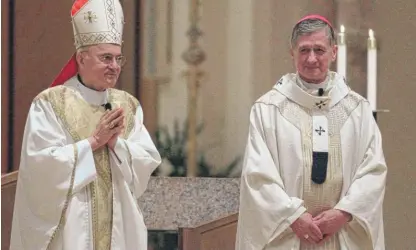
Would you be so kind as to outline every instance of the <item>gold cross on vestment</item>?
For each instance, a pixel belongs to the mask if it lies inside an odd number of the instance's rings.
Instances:
[[[84,15],[84,19],[86,22],[87,23],[92,23],[96,21],[97,17],[92,11],[87,11]]]

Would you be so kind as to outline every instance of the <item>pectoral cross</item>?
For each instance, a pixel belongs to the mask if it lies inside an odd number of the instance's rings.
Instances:
[[[318,129],[314,130],[318,133],[319,136],[323,135],[321,134],[325,132],[325,131],[320,125],[319,130]]]

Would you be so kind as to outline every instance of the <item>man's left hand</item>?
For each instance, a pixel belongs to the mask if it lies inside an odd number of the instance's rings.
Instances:
[[[351,219],[351,215],[349,213],[339,210],[335,209],[331,209],[321,213],[315,217],[313,219],[314,222],[325,236],[323,240],[323,241],[341,230],[344,225],[348,223]]]

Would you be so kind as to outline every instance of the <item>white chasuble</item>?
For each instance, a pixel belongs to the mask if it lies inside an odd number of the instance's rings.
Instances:
[[[384,235],[382,210],[385,188],[385,181],[387,170],[382,149],[380,132],[373,118],[370,106],[367,101],[349,88],[338,74],[330,71],[330,80],[333,87],[323,96],[310,95],[297,85],[295,74],[288,74],[281,78],[273,89],[257,100],[251,109],[249,135],[245,155],[241,180],[240,199],[240,206],[236,245],[236,250],[261,250],[265,249],[284,250],[292,249],[301,250],[338,250],[367,249],[384,250]],[[342,210],[352,214],[353,220],[320,247],[302,243],[289,226],[306,211],[315,216],[324,211],[333,208]]]
[[[144,224],[142,215],[136,200],[145,190],[151,174],[160,163],[160,157],[143,123],[143,116],[141,108],[137,100],[125,92],[113,89],[102,92],[97,92],[86,88],[74,77],[62,86],[47,89],[35,98],[30,109],[24,136],[12,228],[11,249],[65,249],[108,250],[147,249],[147,230]],[[113,153],[105,146],[93,152],[87,139],[93,132],[105,110],[101,105],[109,101],[113,108],[122,107],[125,114],[125,130],[118,140]]]

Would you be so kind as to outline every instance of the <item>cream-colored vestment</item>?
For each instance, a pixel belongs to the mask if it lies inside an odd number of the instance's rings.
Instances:
[[[25,129],[17,187],[12,229],[11,250],[47,249],[72,250],[76,249],[89,250],[126,250],[147,248],[147,230],[137,200],[144,192],[151,174],[160,163],[160,156],[143,124],[143,113],[138,101],[126,92],[114,89],[99,92],[86,88],[74,76],[63,85],[47,89],[35,98],[30,108]],[[106,109],[100,105],[111,102],[113,108],[122,107],[125,113],[125,131],[118,139],[113,153],[107,146],[93,152],[87,139],[91,135]]]
[[[241,180],[240,206],[236,246],[236,250],[288,250],[292,249],[301,250],[319,249],[332,250],[364,250],[369,249],[384,250],[384,235],[382,206],[384,197],[387,169],[383,153],[380,133],[367,100],[351,90],[345,83],[343,78],[334,72],[329,72],[327,92],[322,96],[309,94],[298,82],[296,74],[288,74],[281,78],[273,89],[257,100],[251,109],[249,134]],[[321,212],[333,208],[346,211],[353,215],[353,220],[323,246],[318,247],[303,244],[289,226],[303,213],[308,210],[314,217]],[[312,154],[317,151],[328,152],[327,176],[324,183],[318,184],[311,180],[313,160]]]

